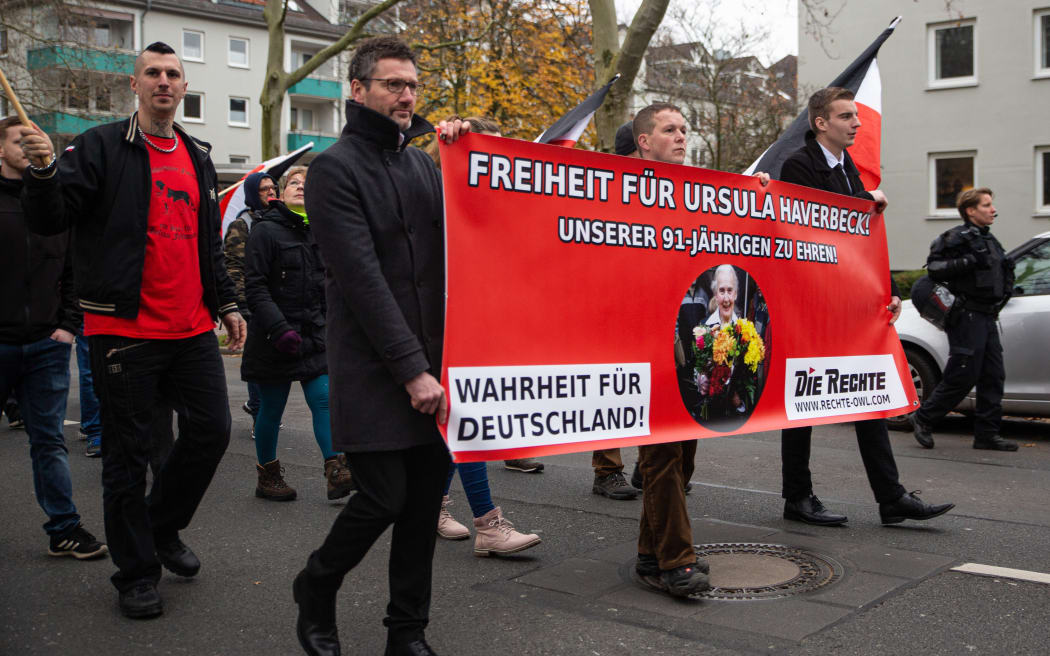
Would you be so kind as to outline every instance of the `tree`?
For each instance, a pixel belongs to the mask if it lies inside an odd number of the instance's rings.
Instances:
[[[650,41],[663,19],[670,0],[643,0],[632,20],[621,45],[619,38],[619,28],[613,0],[589,0],[592,15],[595,78],[595,87],[604,85],[618,72],[622,77],[613,87],[595,116],[600,151],[612,153],[617,128],[628,119],[628,108],[635,79]]]
[[[753,55],[769,37],[765,31],[750,31],[743,25],[727,25],[717,20],[717,2],[701,6],[679,7],[672,11],[670,24],[674,25],[674,37],[666,29],[654,39],[657,44],[649,49],[643,86],[649,99],[671,102],[681,107],[690,125],[690,146],[701,153],[690,163],[720,170],[739,172],[747,168],[769,145],[775,141],[798,112],[794,59],[791,55],[768,69]]]
[[[404,7],[401,18],[409,25],[404,38],[417,41],[421,77],[427,91],[420,99],[417,112],[436,122],[450,115],[487,115],[497,120],[504,135],[531,140],[586,96],[594,80],[589,60],[589,14],[584,0],[417,0]]]
[[[0,62],[26,111],[50,134],[60,148],[86,127],[129,114],[135,105],[126,77],[133,71],[133,24],[131,20],[100,15],[80,0],[0,0],[0,54],[5,55]],[[0,104],[0,115],[6,114],[10,109],[5,96]]]
[[[260,97],[262,134],[262,148],[263,160],[279,155],[281,151],[280,128],[283,105],[289,88],[305,78],[322,65],[349,48],[356,41],[371,36],[364,30],[372,21],[404,0],[384,0],[373,5],[361,14],[340,39],[321,50],[302,65],[289,72],[285,71],[285,22],[289,0],[266,0],[263,16],[267,26],[269,45],[265,79]]]

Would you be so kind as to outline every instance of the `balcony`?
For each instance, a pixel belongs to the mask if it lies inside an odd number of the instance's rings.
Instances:
[[[101,50],[55,45],[28,50],[27,67],[32,71],[53,68],[66,68],[76,70],[88,70],[108,73],[133,74],[135,56],[125,51],[111,50]]]
[[[337,100],[342,99],[342,83],[336,80],[312,78],[308,76],[288,89],[289,95],[298,95]]]
[[[35,114],[30,118],[39,125],[48,134],[67,134],[78,135],[91,128],[114,120],[113,116],[81,116],[60,112],[52,112],[44,114]]]
[[[314,142],[314,146],[310,152],[316,154],[321,152],[330,146],[336,143],[339,137],[332,135],[327,135],[323,133],[289,132],[287,136],[287,147],[288,153],[304,146],[311,141]]]

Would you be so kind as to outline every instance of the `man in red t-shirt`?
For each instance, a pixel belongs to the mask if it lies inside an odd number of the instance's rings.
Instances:
[[[41,131],[22,128],[22,147],[30,162],[22,197],[27,221],[33,231],[48,235],[76,226],[73,246],[78,299],[85,312],[84,332],[89,338],[95,385],[101,404],[104,439],[102,445],[105,526],[112,557],[119,570],[111,578],[119,593],[121,611],[130,618],[154,617],[162,613],[162,602],[156,588],[162,565],[179,576],[194,577],[201,563],[178,536],[188,526],[229,443],[230,423],[225,373],[213,328],[216,316],[225,324],[231,349],[242,347],[246,326],[237,309],[234,287],[225,269],[220,238],[215,169],[209,158],[210,146],[187,135],[172,119],[187,87],[182,64],[170,46],[157,42],[147,47],[136,60],[131,83],[140,107],[129,119],[96,127],[75,138],[57,163],[49,140]],[[155,477],[147,501],[145,480],[151,445],[151,423],[169,407],[180,413],[180,435]]]

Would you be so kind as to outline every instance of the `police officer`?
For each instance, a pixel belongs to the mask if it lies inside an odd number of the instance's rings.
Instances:
[[[998,213],[992,203],[993,192],[987,187],[965,190],[957,197],[957,208],[964,222],[940,235],[932,244],[926,267],[931,278],[945,284],[959,299],[946,328],[950,346],[950,355],[942,379],[914,416],[914,434],[920,445],[929,449],[934,447],[931,426],[954,408],[976,384],[977,395],[973,448],[1016,452],[1018,445],[999,436],[1005,375],[997,322],[998,314],[1011,295],[1014,281],[1013,265],[999,242],[989,231]]]

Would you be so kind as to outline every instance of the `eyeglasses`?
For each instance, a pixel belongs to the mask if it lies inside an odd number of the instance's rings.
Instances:
[[[407,87],[413,96],[418,96],[425,90],[425,84],[394,78],[359,78],[364,81],[371,81],[382,82],[387,91],[393,94],[400,96]]]

